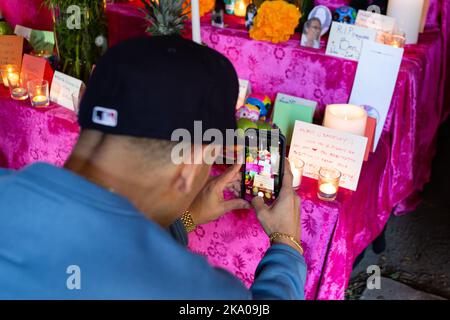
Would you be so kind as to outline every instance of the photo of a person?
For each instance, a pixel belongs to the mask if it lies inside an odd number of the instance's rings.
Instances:
[[[322,36],[327,33],[330,28],[332,21],[332,13],[326,6],[320,5],[314,8],[310,13],[308,17],[308,19],[316,18],[320,20],[322,29],[321,32],[321,36]]]
[[[313,18],[308,20],[305,24],[303,30],[301,41],[301,45],[306,47],[310,47],[318,49],[320,49],[320,39],[322,27],[321,21],[317,18]]]

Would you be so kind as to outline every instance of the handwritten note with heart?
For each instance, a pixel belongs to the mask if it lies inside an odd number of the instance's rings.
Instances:
[[[300,121],[296,121],[289,156],[290,159],[300,159],[305,162],[304,175],[311,178],[318,179],[318,172],[321,167],[329,167],[337,169],[341,171],[342,175],[340,183],[341,187],[356,191],[367,144],[368,140],[367,137],[360,136],[338,131],[320,126]]]

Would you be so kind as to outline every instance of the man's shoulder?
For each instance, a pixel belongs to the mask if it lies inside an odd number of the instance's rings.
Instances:
[[[0,169],[0,177],[2,177],[10,175],[13,171],[9,169],[1,168]]]

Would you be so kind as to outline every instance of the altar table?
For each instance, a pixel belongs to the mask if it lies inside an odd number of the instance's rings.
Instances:
[[[363,166],[360,182],[356,193],[341,188],[337,201],[330,203],[319,201],[316,196],[317,186],[314,180],[305,178],[298,192],[302,199],[302,238],[308,270],[305,292],[307,299],[343,299],[355,259],[382,231],[391,213],[400,214],[413,210],[418,201],[417,193],[429,179],[437,129],[450,110],[449,104],[444,104],[445,84],[447,74],[450,0],[432,1],[426,32],[420,38],[419,45],[407,46],[389,115],[377,150]],[[321,117],[326,104],[346,102],[349,98],[357,64],[352,61],[326,56],[323,49],[319,50],[299,47],[298,38],[279,45],[250,40],[246,32],[231,18],[230,27],[223,30],[211,27],[206,18],[202,24],[202,39],[209,46],[223,53],[232,61],[241,78],[251,80],[255,92],[267,93],[272,99],[279,92],[319,101],[317,118]],[[53,106],[47,110],[32,109],[26,102],[18,103],[9,100],[6,90],[0,89],[0,166],[17,169],[36,161],[46,161],[62,166],[70,153],[79,133],[75,114],[58,106]],[[200,227],[190,235],[190,249],[207,257],[211,264],[225,268],[240,278],[247,286],[251,285],[256,266],[269,244],[252,211],[230,212],[216,221]],[[122,3],[108,6],[110,31],[109,40],[112,45],[130,37],[144,34],[145,24],[141,11]],[[4,9],[6,19],[11,18],[13,6],[0,2],[0,9]],[[316,1],[335,7],[346,2],[342,0]],[[27,0],[22,3],[30,10],[39,0]],[[25,22],[34,27],[39,24],[31,18]],[[42,29],[49,26],[48,20],[42,19]],[[14,23],[27,24],[15,16]]]

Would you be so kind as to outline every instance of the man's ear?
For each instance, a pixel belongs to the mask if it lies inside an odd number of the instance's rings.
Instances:
[[[191,192],[193,187],[194,181],[198,173],[201,169],[201,165],[189,164],[181,164],[177,167],[179,167],[178,174],[174,182],[175,189],[181,193],[187,194]]]
[[[178,165],[178,173],[174,183],[176,190],[182,193],[186,194],[191,193],[195,179],[200,175],[202,169],[202,165],[205,147],[196,145],[198,146],[191,146],[190,154],[185,155],[184,163]],[[196,161],[201,162],[196,164]]]

